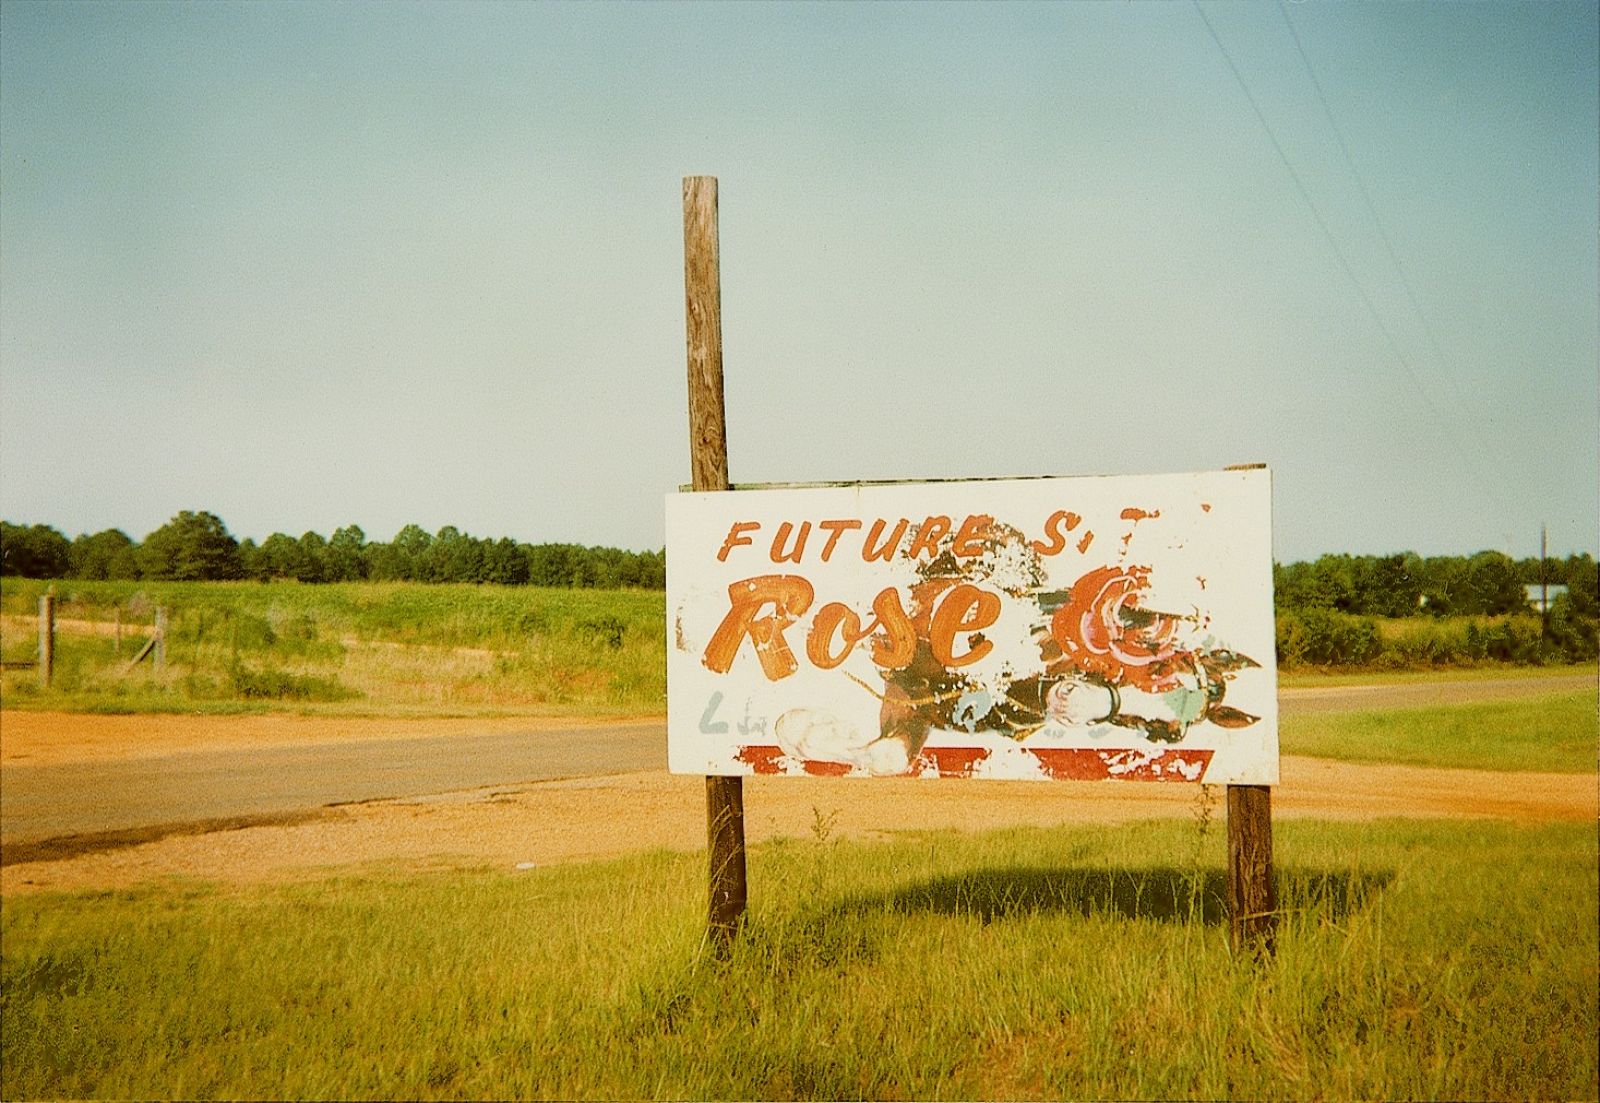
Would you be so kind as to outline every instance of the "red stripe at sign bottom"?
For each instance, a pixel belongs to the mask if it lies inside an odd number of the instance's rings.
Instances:
[[[1019,748],[1037,762],[1038,775],[1054,780],[1078,780],[1201,781],[1215,751],[1209,749],[1172,749],[1152,753],[1137,749],[1049,748]],[[775,745],[749,745],[741,747],[735,757],[758,775],[841,777],[849,775],[868,776],[868,771],[849,762],[794,758]],[[992,754],[988,747],[935,747],[924,749],[901,776],[927,776],[969,778],[983,775],[982,765]],[[999,776],[1018,776],[1008,772]]]
[[[1060,748],[1024,748],[1040,760],[1041,767],[1053,780],[1098,780],[1197,781],[1201,779],[1214,753],[1213,749],[1172,749],[1153,755],[1137,750],[1064,749]]]

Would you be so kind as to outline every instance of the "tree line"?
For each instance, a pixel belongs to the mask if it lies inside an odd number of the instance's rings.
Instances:
[[[1470,556],[1422,557],[1410,552],[1381,556],[1324,555],[1314,561],[1274,565],[1275,600],[1279,611],[1327,610],[1363,616],[1402,617],[1418,616],[1495,615],[1519,611],[1528,607],[1526,585],[1566,586],[1581,605],[1592,608],[1600,589],[1596,560],[1586,553],[1542,560],[1534,557],[1517,560],[1497,551],[1483,551]]]
[[[68,539],[53,526],[0,523],[0,574],[39,578],[187,580],[292,579],[307,583],[371,580],[521,584],[556,587],[665,589],[665,553],[565,544],[523,544],[508,538],[477,538],[448,525],[433,533],[408,523],[388,542],[370,541],[357,524],[338,528],[329,538],[311,530],[298,537],[276,532],[259,544],[231,536],[222,520],[212,513],[183,511],[138,543],[118,528]],[[1600,587],[1595,558],[1586,553],[1555,559],[1514,559],[1499,552],[1485,551],[1469,556],[1424,557],[1408,552],[1382,556],[1327,554],[1313,561],[1274,565],[1275,600],[1280,612],[1323,610],[1362,616],[1405,617],[1512,613],[1527,608],[1525,584],[1569,585],[1579,606],[1592,609]]]
[[[1342,666],[1409,669],[1489,662],[1536,664],[1594,661],[1600,646],[1600,570],[1588,553],[1541,561],[1535,558],[1516,560],[1495,551],[1468,556],[1421,557],[1410,553],[1382,556],[1326,555],[1312,562],[1274,566],[1278,663],[1286,668]],[[1549,608],[1540,619],[1498,616],[1530,609],[1526,588],[1542,582],[1551,587]],[[1377,617],[1404,618],[1395,630],[1381,629]]]
[[[524,544],[508,538],[477,538],[448,525],[433,533],[408,523],[389,542],[371,541],[357,524],[338,528],[329,538],[311,530],[298,537],[276,532],[257,545],[252,539],[235,540],[219,517],[209,512],[182,511],[139,543],[118,528],[68,539],[53,526],[0,523],[0,574],[33,578],[134,579],[189,581],[290,579],[308,583],[372,580],[485,583],[581,588],[665,589],[665,551],[638,552],[572,544]]]

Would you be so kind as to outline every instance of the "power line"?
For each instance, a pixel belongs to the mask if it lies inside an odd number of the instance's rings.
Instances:
[[[1462,447],[1455,435],[1451,432],[1446,418],[1433,401],[1358,277],[1335,236],[1313,200],[1299,173],[1294,167],[1237,66],[1197,0],[1190,1],[1218,49],[1299,194],[1321,230],[1341,268],[1357,293],[1416,392],[1442,429],[1452,448],[1465,465],[1477,470],[1477,465]]]
[[[1360,172],[1357,168],[1345,137],[1336,120],[1323,88],[1295,27],[1282,0],[1277,0],[1277,5],[1308,75],[1345,163],[1348,168],[1400,280],[1409,301],[1428,339],[1439,364],[1445,369],[1444,379],[1460,401],[1462,397],[1449,371],[1449,364],[1435,330],[1422,306],[1391,238]]]

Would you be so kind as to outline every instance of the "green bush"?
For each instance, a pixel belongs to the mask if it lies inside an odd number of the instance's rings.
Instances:
[[[1559,597],[1552,604],[1549,617],[1549,640],[1565,659],[1572,662],[1594,662],[1600,649],[1600,619],[1594,615],[1594,597],[1577,588]]]
[[[348,700],[360,695],[332,678],[298,675],[271,668],[257,671],[241,666],[234,666],[230,672],[236,695],[246,699],[289,700],[329,702]]]
[[[1500,664],[1532,666],[1595,661],[1596,622],[1557,604],[1547,634],[1538,617],[1529,614],[1490,618],[1397,618],[1379,624],[1369,619],[1327,610],[1302,610],[1279,615],[1277,622],[1277,651],[1280,665],[1287,669],[1310,667],[1345,667],[1407,670]]]
[[[612,649],[620,649],[623,645],[627,625],[619,618],[613,615],[607,614],[592,618],[586,619],[578,623],[577,627],[580,633],[596,644],[603,644]]]
[[[1383,649],[1377,660],[1377,665],[1387,669],[1407,669],[1450,665],[1458,662],[1464,654],[1464,634],[1457,624],[1429,620],[1413,619],[1400,634],[1384,641]]]
[[[1492,661],[1510,663],[1536,663],[1542,660],[1541,635],[1537,623],[1527,626],[1508,620],[1484,625],[1468,623],[1465,633],[1465,654],[1468,659],[1476,661]]]
[[[1377,625],[1372,619],[1321,609],[1306,609],[1279,617],[1276,626],[1278,661],[1283,666],[1367,665],[1376,661],[1382,650],[1382,642]]]

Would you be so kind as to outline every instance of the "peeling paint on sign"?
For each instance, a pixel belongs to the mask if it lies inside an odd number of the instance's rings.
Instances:
[[[1168,476],[984,481],[678,494],[668,498],[669,760],[674,771],[689,773],[1171,780],[1264,784],[1276,782],[1277,753],[1271,581],[1269,474],[1258,469]],[[1111,537],[1107,553],[1092,553],[1096,531]]]

